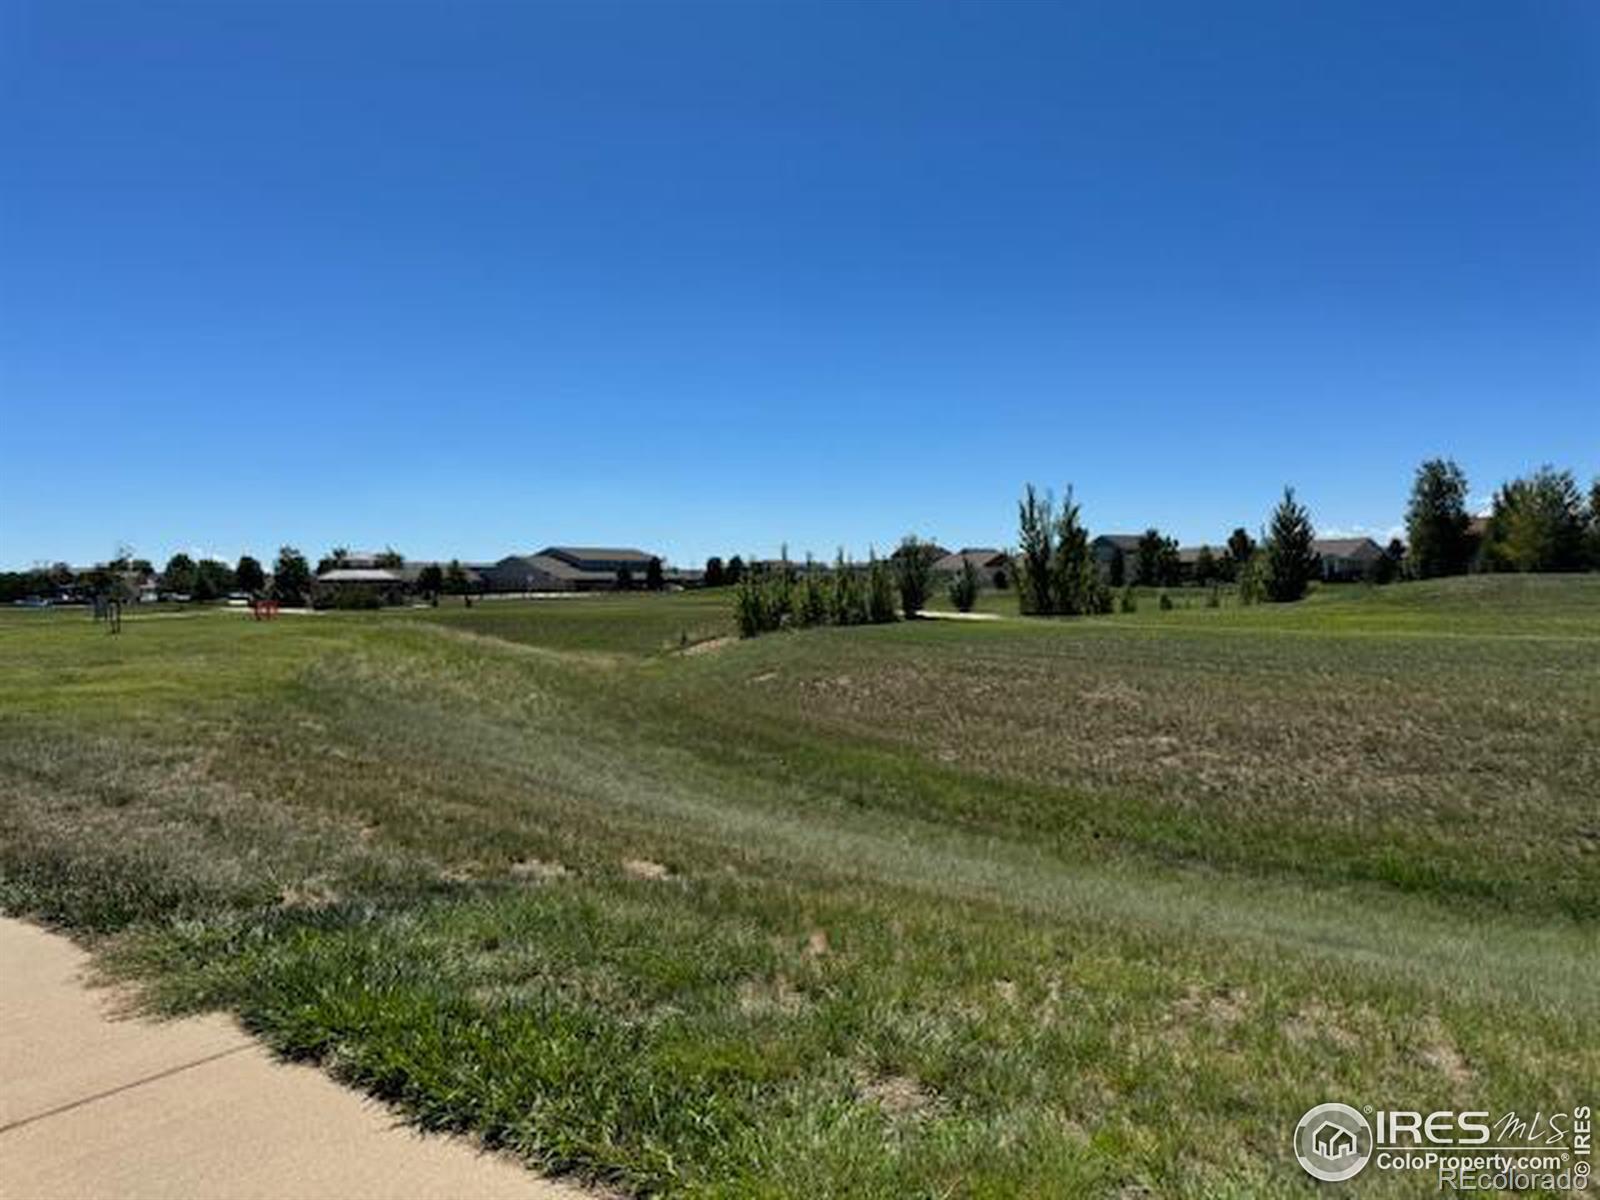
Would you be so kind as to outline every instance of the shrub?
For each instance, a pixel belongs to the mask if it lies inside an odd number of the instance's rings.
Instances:
[[[1207,608],[1220,608],[1220,588],[1217,584],[1213,583],[1210,588],[1207,596],[1206,605]]]
[[[979,578],[977,570],[969,559],[964,558],[961,571],[952,578],[948,586],[950,599],[955,608],[962,613],[971,612],[977,600],[979,588]]]
[[[822,574],[814,565],[808,555],[804,577],[799,588],[799,598],[795,614],[797,624],[803,627],[812,627],[826,623],[829,617],[829,599]]]
[[[1172,599],[1164,589],[1159,596],[1159,607],[1161,611],[1171,611],[1174,607]]]
[[[1123,588],[1121,595],[1121,612],[1126,613],[1137,613],[1137,597],[1134,589],[1130,584]]]
[[[830,619],[834,625],[847,626],[866,623],[866,599],[860,575],[853,562],[847,560],[841,548],[837,555],[831,581],[830,604]]]
[[[888,565],[877,557],[874,551],[869,558],[867,589],[867,621],[873,624],[893,623],[896,619],[895,594],[894,582]]]
[[[374,588],[341,586],[335,591],[331,604],[333,608],[341,610],[376,610],[382,606],[382,598]]]
[[[734,585],[734,605],[735,621],[741,637],[749,638],[780,629],[786,613],[783,607],[784,594],[774,580],[750,572],[741,574],[739,582]]]
[[[1262,602],[1266,597],[1265,564],[1262,552],[1255,552],[1241,564],[1238,571],[1238,585],[1239,601],[1242,606],[1249,606]]]
[[[893,569],[902,611],[907,619],[915,619],[927,603],[935,552],[932,544],[920,541],[915,535],[906,535],[892,557]]]

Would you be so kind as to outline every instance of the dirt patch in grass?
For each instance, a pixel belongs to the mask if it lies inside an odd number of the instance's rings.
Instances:
[[[1314,1001],[1301,1007],[1281,1025],[1282,1031],[1287,1038],[1298,1045],[1324,1040],[1344,1051],[1353,1051],[1362,1045],[1362,1040],[1342,1019],[1339,1014],[1321,1001]]]
[[[512,863],[507,872],[514,878],[527,881],[550,881],[568,877],[572,873],[564,865],[558,862],[529,858]]]
[[[684,656],[694,656],[714,653],[734,644],[740,639],[730,636],[723,636],[695,642],[682,648],[679,653]]]
[[[672,872],[666,865],[647,859],[632,858],[622,861],[622,868],[625,874],[634,879],[653,881],[663,881],[673,878]]]
[[[739,1010],[747,1016],[781,1015],[794,1016],[808,1007],[804,995],[789,982],[782,974],[769,979],[746,979],[737,986]]]
[[[1186,1023],[1201,1021],[1222,1028],[1232,1027],[1247,1017],[1251,1010],[1250,996],[1246,989],[1224,985],[1219,985],[1207,988],[1191,985],[1173,1007],[1173,1017]]]
[[[1462,1086],[1473,1081],[1473,1072],[1451,1036],[1437,1017],[1430,1015],[1423,1023],[1420,1042],[1417,1051],[1419,1059],[1446,1077],[1453,1085]]]
[[[860,1076],[856,1082],[856,1093],[861,1100],[875,1105],[890,1117],[907,1117],[921,1115],[933,1108],[937,1101],[936,1095],[911,1076],[900,1074],[890,1074],[876,1077]]]

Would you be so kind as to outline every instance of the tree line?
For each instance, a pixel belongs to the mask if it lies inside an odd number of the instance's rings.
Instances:
[[[1476,520],[1467,512],[1468,480],[1460,465],[1449,459],[1430,459],[1418,467],[1407,509],[1408,572],[1419,579],[1475,572],[1558,572],[1600,568],[1600,477],[1593,482],[1585,498],[1573,472],[1546,465],[1528,475],[1503,483],[1494,494],[1488,516]]]

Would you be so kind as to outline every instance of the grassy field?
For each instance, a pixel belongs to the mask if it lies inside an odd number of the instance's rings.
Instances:
[[[229,612],[130,618],[115,638],[73,613],[0,614],[0,907],[78,930],[161,1010],[231,1009],[273,1046],[400,1104],[426,1126],[468,1130],[539,1165],[641,1192],[704,1196],[1294,1195],[1313,1191],[1287,1144],[1296,1119],[1314,1102],[1530,1110],[1592,1102],[1600,1058],[1600,579],[1497,578],[1323,591],[1299,606],[1160,610],[1150,595],[1136,613],[1083,621],[922,622],[731,641],[725,595],[601,598],[249,621]],[[1350,1190],[1411,1195],[1419,1178],[1367,1172]]]

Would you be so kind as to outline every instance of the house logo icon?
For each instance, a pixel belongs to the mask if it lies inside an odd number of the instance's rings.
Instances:
[[[1371,1126],[1363,1114],[1349,1105],[1333,1102],[1312,1107],[1301,1119],[1295,1130],[1293,1141],[1295,1156],[1307,1173],[1321,1181],[1336,1182],[1350,1179],[1363,1169],[1372,1155],[1374,1142]]]

